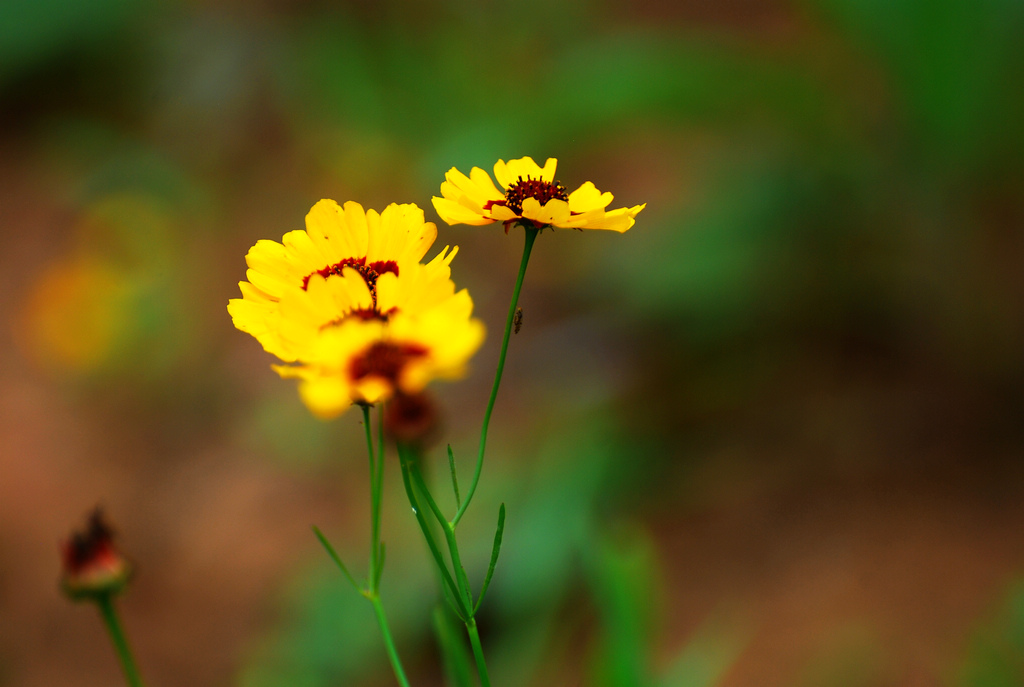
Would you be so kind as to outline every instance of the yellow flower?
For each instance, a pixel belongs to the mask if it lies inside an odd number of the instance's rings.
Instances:
[[[319,344],[318,339],[323,331],[340,326],[350,320],[388,322],[400,313],[415,314],[437,307],[455,295],[455,286],[450,277],[450,263],[458,251],[457,247],[449,252],[448,246],[427,264],[413,263],[403,265],[400,275],[392,272],[381,274],[371,289],[361,272],[346,266],[341,274],[315,275],[308,280],[306,288],[289,287],[283,290],[276,311],[264,319],[280,349],[278,356],[289,362],[308,359]]]
[[[464,373],[466,363],[483,341],[484,327],[480,321],[471,318],[473,304],[467,291],[463,290],[445,299],[435,307],[419,312],[399,312],[385,322],[378,319],[349,318],[338,324],[321,330],[312,338],[302,361],[295,365],[273,367],[283,377],[300,379],[300,396],[314,414],[327,418],[340,414],[354,402],[373,403],[386,399],[397,393],[412,394],[420,392],[432,378],[457,378]]]
[[[531,157],[525,157],[507,162],[500,160],[494,165],[494,177],[505,191],[499,191],[489,175],[482,168],[474,167],[468,177],[453,167],[446,175],[446,181],[441,184],[442,197],[433,197],[432,202],[440,217],[449,224],[485,225],[500,221],[504,223],[506,232],[513,223],[528,221],[538,228],[549,226],[580,229],[602,229],[624,232],[633,226],[635,217],[647,204],[606,211],[613,198],[610,192],[601,193],[589,180],[571,193],[555,178],[557,159],[548,158],[543,168],[537,165]]]
[[[239,283],[243,298],[229,301],[228,309],[236,327],[253,335],[267,351],[286,361],[296,361],[298,353],[282,340],[279,321],[281,300],[290,292],[308,290],[311,282],[322,281],[332,275],[340,276],[345,282],[336,284],[334,320],[354,314],[364,316],[384,314],[378,306],[378,285],[389,295],[385,300],[388,308],[395,307],[393,279],[416,267],[437,236],[436,225],[424,221],[423,211],[414,204],[401,205],[391,204],[380,213],[362,208],[358,203],[348,202],[342,207],[332,200],[320,200],[306,215],[306,230],[295,230],[284,235],[281,243],[269,240],[258,241],[246,255],[248,281]],[[455,251],[431,265],[446,270]]]
[[[459,249],[444,249],[425,265],[419,262],[437,235],[435,224],[424,222],[422,210],[413,205],[391,205],[379,214],[350,202],[342,209],[332,201],[320,201],[307,216],[307,230],[287,233],[281,243],[260,240],[247,254],[249,281],[239,283],[244,297],[230,300],[228,308],[236,327],[255,336],[267,351],[293,365],[273,366],[283,377],[300,379],[300,395],[312,412],[325,418],[339,414],[354,402],[375,403],[399,393],[419,393],[431,379],[460,377],[468,360],[484,340],[483,323],[471,318],[473,303],[466,289],[456,293],[449,266]]]

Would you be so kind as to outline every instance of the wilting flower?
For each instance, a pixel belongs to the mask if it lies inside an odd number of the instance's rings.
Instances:
[[[423,211],[414,204],[390,205],[380,213],[362,208],[358,203],[348,202],[342,207],[332,200],[320,200],[306,215],[306,230],[294,230],[284,235],[281,243],[269,240],[259,240],[246,255],[248,280],[239,284],[243,297],[229,301],[228,309],[236,327],[253,335],[267,351],[288,362],[298,359],[298,353],[282,341],[279,321],[281,300],[291,291],[309,289],[311,283],[335,275],[346,281],[336,289],[337,305],[341,310],[335,317],[380,313],[377,303],[378,282],[385,278],[380,286],[390,293],[393,288],[386,283],[417,265],[436,238],[436,225],[424,221]],[[454,252],[447,259],[449,263]]]
[[[61,585],[65,593],[72,599],[90,598],[118,592],[124,587],[131,573],[131,566],[113,545],[113,531],[105,520],[101,511],[97,509],[91,513],[85,532],[76,532],[62,544],[62,572]]]
[[[449,224],[485,225],[495,222],[503,222],[507,231],[512,224],[530,222],[536,229],[547,226],[581,229],[601,229],[624,232],[633,226],[635,217],[647,204],[606,211],[613,198],[610,192],[601,193],[589,180],[571,193],[555,177],[557,159],[548,158],[543,168],[537,165],[531,157],[525,157],[507,162],[500,160],[494,165],[494,177],[505,191],[500,191],[486,172],[478,167],[473,167],[468,177],[453,167],[446,175],[446,181],[441,184],[442,197],[433,197],[432,202],[440,217]]]

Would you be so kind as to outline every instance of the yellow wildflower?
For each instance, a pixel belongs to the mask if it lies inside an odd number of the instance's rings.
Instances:
[[[349,318],[336,325],[320,330],[310,342],[303,360],[295,365],[273,367],[283,377],[300,379],[300,396],[313,413],[324,418],[340,414],[354,402],[373,403],[389,398],[397,393],[414,394],[422,390],[432,378],[459,378],[464,372],[466,363],[483,341],[484,327],[480,321],[471,318],[473,303],[467,291],[461,290],[431,309],[416,313],[399,312],[385,322],[378,319]]]
[[[635,217],[647,204],[606,211],[613,198],[610,192],[601,193],[589,180],[571,193],[555,178],[557,159],[549,158],[541,168],[530,156],[506,162],[499,160],[494,167],[494,177],[505,191],[500,191],[486,171],[478,167],[473,167],[468,177],[454,167],[446,174],[446,181],[441,184],[441,197],[433,197],[432,202],[440,217],[449,224],[487,225],[497,221],[505,224],[506,233],[512,224],[529,222],[539,229],[547,226],[581,229],[601,229],[624,232],[633,226]]]
[[[473,303],[466,289],[456,293],[449,266],[458,251],[447,247],[426,264],[418,262],[436,237],[436,226],[423,220],[423,212],[414,205],[391,205],[379,214],[350,202],[342,209],[332,201],[320,201],[307,216],[307,230],[287,233],[281,243],[260,240],[247,254],[249,281],[239,283],[244,297],[230,300],[228,308],[236,327],[255,336],[267,351],[294,365],[273,366],[283,377],[300,379],[300,396],[314,413],[325,418],[339,414],[354,402],[375,403],[399,393],[418,393],[432,379],[461,376],[467,361],[483,341],[483,323],[471,318]]]
[[[383,276],[385,283],[409,270],[414,269],[436,238],[436,225],[424,221],[423,211],[414,204],[390,205],[380,213],[365,209],[356,202],[347,202],[342,209],[334,200],[320,200],[306,215],[306,230],[295,230],[284,235],[281,243],[269,240],[259,240],[246,255],[248,281],[239,282],[242,298],[229,301],[228,309],[236,327],[253,335],[267,351],[288,362],[297,360],[297,353],[282,340],[279,323],[281,299],[289,292],[308,289],[311,281],[323,280],[332,275],[341,276],[344,282],[336,283],[334,320],[352,314],[380,313],[377,303],[378,283]],[[435,266],[446,270],[454,252]],[[390,294],[394,289],[388,285],[384,290]]]

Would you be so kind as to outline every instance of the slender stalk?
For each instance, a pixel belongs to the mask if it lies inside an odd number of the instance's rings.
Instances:
[[[448,547],[459,590],[464,603],[468,609],[473,608],[472,593],[465,570],[462,564],[454,528],[451,524],[447,522],[442,512],[430,492],[417,465],[413,462],[410,466],[410,473],[416,485],[427,501],[429,507],[442,528]]]
[[[533,245],[539,230],[533,227],[524,227],[524,247],[521,262],[508,312],[504,334],[494,381],[482,425],[477,461],[472,481],[462,504],[458,509],[451,523],[453,527],[458,524],[472,500],[480,478],[483,464],[489,423],[500,385],[509,341],[519,297]]]
[[[114,605],[112,595],[108,593],[97,597],[96,602],[119,658],[129,687],[143,687],[143,683]]]
[[[461,618],[469,617],[471,609],[465,602],[460,592],[461,586],[453,580],[424,515],[416,497],[410,474],[411,468],[406,449],[400,444],[398,448],[404,484],[409,502],[440,573],[442,577],[442,581],[449,591]]]
[[[375,591],[379,589],[379,584],[385,562],[384,558],[385,554],[384,547],[380,534],[381,512],[383,493],[383,484],[385,465],[384,420],[384,403],[382,402],[378,410],[378,443],[376,476],[371,475],[372,485],[377,496],[376,509],[373,517],[377,525],[376,533],[373,544],[376,555],[377,566],[374,577],[370,582],[371,588]]]
[[[379,552],[379,540],[380,536],[379,525],[381,494],[381,484],[376,472],[381,469],[377,464],[383,462],[382,455],[379,459],[375,458],[370,415],[370,406],[361,403],[362,414],[367,444],[369,463],[369,478],[371,494],[371,546],[368,577],[370,589],[376,591],[373,581],[378,578]]]
[[[384,422],[384,403],[382,402],[378,410],[378,447],[377,456],[378,462],[376,479],[377,505],[376,520],[378,524],[378,535],[376,544],[378,551],[378,561],[381,567],[383,563],[380,550],[382,546],[380,539],[381,506],[382,500],[383,482],[385,465]]]
[[[371,548],[367,586],[362,593],[373,605],[383,638],[386,650],[396,678],[402,687],[409,687],[409,683],[403,668],[394,643],[379,594],[379,585],[383,564],[380,534],[381,505],[382,501],[384,460],[383,423],[383,406],[380,410],[378,434],[379,441],[377,454],[375,457],[370,416],[369,405],[362,405],[363,416],[369,460],[369,477],[371,492]]]
[[[376,591],[373,591],[366,596],[371,602],[374,608],[383,637],[386,649],[397,680],[402,687],[409,687],[409,682],[402,666],[393,640],[379,595]]]
[[[484,658],[483,651],[475,618],[471,617],[466,623],[467,630],[469,635],[473,653],[476,662],[481,683],[481,687],[490,687],[490,681]]]
[[[442,512],[432,496],[415,461],[403,459],[403,466],[423,495],[444,533],[448,547],[459,595],[469,612],[464,619],[471,643],[481,682],[481,687],[490,687],[489,677],[474,615],[476,610],[473,601],[473,596],[469,581],[462,563],[456,537],[454,524],[447,522]],[[400,448],[400,454],[404,454],[407,449]]]

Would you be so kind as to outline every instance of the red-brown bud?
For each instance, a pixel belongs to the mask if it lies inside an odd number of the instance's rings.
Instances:
[[[68,597],[75,600],[93,598],[102,595],[116,594],[124,588],[131,574],[131,565],[114,546],[112,529],[106,521],[101,510],[97,507],[89,517],[85,531],[73,533],[61,546],[62,568],[61,587]]]
[[[385,405],[385,431],[399,443],[422,446],[430,443],[437,437],[439,426],[439,415],[436,405],[426,392],[412,395],[397,394]]]

